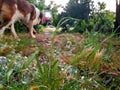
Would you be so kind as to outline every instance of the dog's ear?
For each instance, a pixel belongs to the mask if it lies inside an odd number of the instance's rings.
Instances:
[[[31,14],[30,19],[33,20],[36,18],[36,11],[34,6],[32,4],[31,7],[32,11]]]

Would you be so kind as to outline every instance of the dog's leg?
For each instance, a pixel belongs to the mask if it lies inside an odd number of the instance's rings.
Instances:
[[[5,30],[5,29],[2,28],[0,31],[0,35],[3,35]]]
[[[36,38],[36,37],[33,32],[34,32],[34,28],[32,26],[30,29],[30,34],[32,38]]]
[[[6,28],[7,28],[11,25],[11,21],[9,22],[4,26],[0,29],[0,35],[3,35]]]
[[[11,25],[11,31],[15,39],[18,39],[18,37],[15,31],[14,25],[14,21]]]
[[[30,34],[32,38],[36,38],[35,34],[34,36],[34,31],[35,31],[33,26],[33,22],[31,21],[28,26],[30,33]]]
[[[30,35],[32,38],[36,38],[37,37],[33,34],[35,33],[36,33],[36,32],[33,26],[33,21],[29,21],[29,23],[28,23],[24,21],[23,20],[24,26],[25,24],[28,29],[29,29]]]

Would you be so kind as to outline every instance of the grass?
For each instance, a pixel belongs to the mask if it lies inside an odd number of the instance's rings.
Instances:
[[[96,32],[93,32],[82,35],[77,33],[69,34],[63,34],[57,35],[55,32],[55,36],[53,38],[51,37],[48,41],[50,42],[41,42],[34,39],[30,39],[26,34],[19,35],[21,39],[20,41],[16,41],[10,36],[5,36],[4,38],[0,39],[0,56],[4,56],[6,59],[1,60],[0,63],[0,89],[3,90],[60,90],[84,90],[82,89],[91,90],[119,90],[120,88],[120,79],[119,75],[120,66],[118,62],[120,59],[119,55],[120,53],[119,49],[120,47],[120,41],[119,39],[114,37],[110,39],[106,36],[102,34]],[[43,38],[40,39],[43,40]]]

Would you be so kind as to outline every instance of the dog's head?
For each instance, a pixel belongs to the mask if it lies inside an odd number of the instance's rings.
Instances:
[[[33,21],[33,24],[36,25],[40,23],[41,19],[39,16],[40,16],[40,11],[36,6],[35,9],[35,17]]]
[[[36,24],[34,25],[39,24],[43,24],[44,21],[42,20],[44,16],[44,10],[39,10],[38,8],[34,8],[36,9],[36,17],[35,21],[36,19]]]

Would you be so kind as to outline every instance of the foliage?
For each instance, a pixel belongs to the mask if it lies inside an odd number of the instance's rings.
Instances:
[[[98,29],[96,30],[104,33],[108,33],[112,32],[113,28],[114,28],[115,14],[116,13],[106,10],[105,11],[106,5],[103,1],[102,3],[98,2],[98,7],[100,8],[94,8],[92,12],[91,13],[89,23],[89,29],[93,28],[94,30],[94,26],[96,26],[95,29]]]
[[[58,19],[57,20],[58,22],[61,18],[66,17],[70,17],[75,18],[81,20],[77,23],[74,23],[77,24],[78,25],[74,25],[79,27],[75,27],[78,29],[74,31],[76,32],[77,30],[79,32],[83,32],[84,30],[83,31],[84,25],[83,28],[79,28],[83,26],[80,25],[84,23],[84,21],[87,22],[89,21],[89,15],[92,9],[91,6],[92,8],[92,3],[91,5],[92,1],[90,0],[70,0],[67,4],[65,8],[64,7],[64,11],[60,14],[59,15]],[[63,27],[63,31],[68,31],[68,29],[66,29],[66,28],[67,23],[70,27],[72,25],[73,28],[75,26],[73,26],[74,24],[73,24],[74,22],[75,21],[71,21],[66,23],[61,27]]]
[[[21,22],[16,22],[15,24],[15,28],[16,32],[23,33],[24,32],[28,32],[28,28]]]
[[[88,28],[85,28],[89,26],[88,25],[84,20],[80,21],[79,21],[73,31],[73,32],[77,32],[81,33],[86,32],[84,31]]]
[[[45,4],[45,0],[27,0],[36,6],[41,10],[45,9],[46,8]]]
[[[62,14],[64,14],[66,16],[74,18],[81,19],[86,21],[88,21],[89,13],[90,13],[90,6],[89,6],[89,3],[91,2],[91,0],[70,0],[64,10],[65,10]],[[79,10],[79,11],[78,11]],[[64,13],[65,13],[65,14]]]
[[[105,9],[105,7],[104,3],[100,4],[101,3],[98,3],[99,7],[98,9],[92,11],[89,17],[89,21],[87,22],[84,20],[79,20],[77,24],[76,22],[75,28],[71,31],[74,32],[78,32],[82,33],[86,31],[86,30],[91,31],[93,30],[98,31],[103,33],[108,34],[112,32],[113,32],[114,26],[115,16],[114,12],[111,12],[107,10],[103,10]],[[68,32],[70,31],[68,30],[67,30]]]

